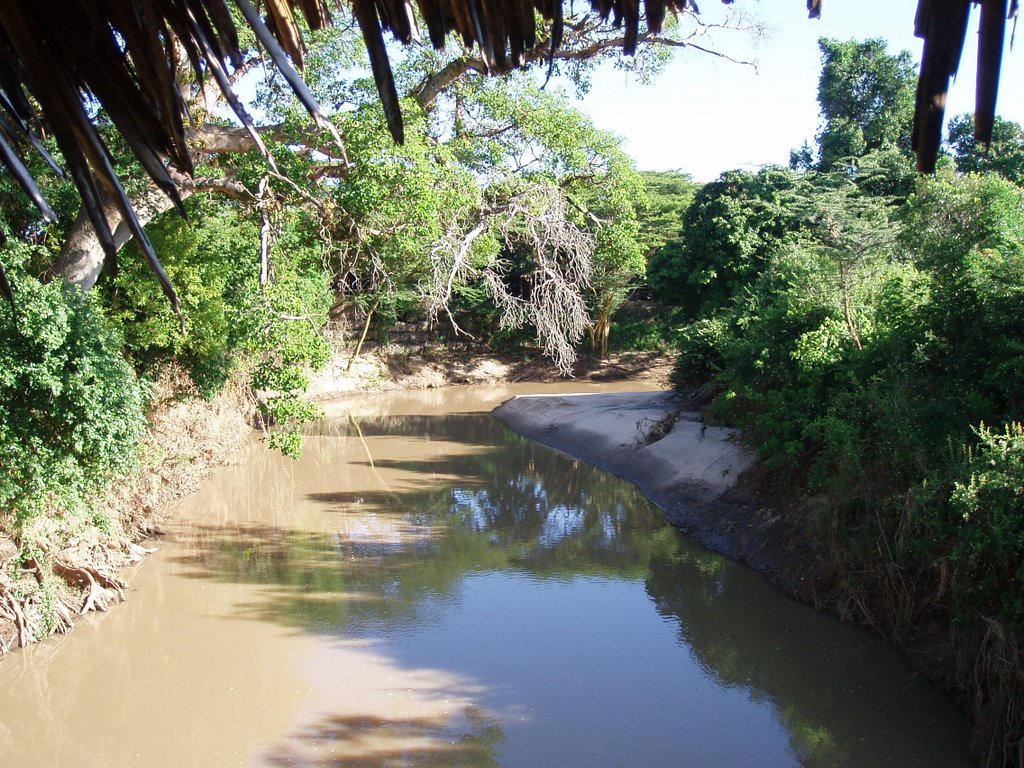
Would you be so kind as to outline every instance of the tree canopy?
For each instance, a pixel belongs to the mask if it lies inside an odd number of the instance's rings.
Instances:
[[[183,119],[184,103],[177,84],[180,69],[191,68],[198,84],[213,79],[258,147],[263,145],[244,106],[231,89],[229,72],[245,65],[240,29],[253,34],[321,128],[341,140],[292,64],[302,65],[306,43],[294,9],[300,7],[309,29],[321,29],[333,20],[326,0],[268,2],[266,22],[249,0],[235,0],[233,11],[223,0],[184,0],[174,3],[152,0],[97,5],[80,0],[64,0],[57,6],[10,4],[0,18],[0,106],[5,116],[0,131],[0,159],[47,218],[54,215],[16,145],[22,139],[40,148],[35,129],[42,123],[53,133],[104,250],[113,258],[116,237],[102,211],[103,197],[111,197],[125,225],[138,241],[172,302],[176,296],[145,234],[90,116],[94,104],[102,106],[152,180],[181,209],[175,171],[190,175],[193,167]],[[443,47],[450,32],[459,36],[466,47],[478,45],[483,70],[490,72],[523,65],[531,55],[556,57],[571,28],[560,0],[540,0],[528,5],[482,4],[461,0],[418,0],[417,7],[434,48]],[[926,40],[916,104],[913,144],[922,170],[932,170],[941,139],[944,95],[959,61],[971,4],[920,0],[914,33]],[[416,35],[416,18],[411,4],[397,0],[352,0],[350,7],[368,53],[376,89],[393,136],[400,142],[403,136],[401,108],[382,32],[389,31],[408,45]],[[1015,15],[1018,0],[996,0],[982,4],[976,134],[984,144],[990,140],[1007,14]],[[624,31],[616,43],[632,55],[642,39],[641,16],[651,37],[658,35],[668,12],[696,10],[687,0],[645,0],[644,6],[623,0],[591,0],[592,10]],[[806,0],[811,17],[821,14],[821,0]],[[545,20],[547,36],[540,32],[534,10]],[[0,276],[0,291],[11,298],[6,279]]]
[[[818,94],[822,125],[816,137],[819,151],[819,168],[828,171],[836,161],[887,148],[910,149],[915,86],[913,64],[909,52],[887,53],[885,41],[878,39],[841,42],[824,38],[818,41],[822,54],[822,69],[819,81]]]

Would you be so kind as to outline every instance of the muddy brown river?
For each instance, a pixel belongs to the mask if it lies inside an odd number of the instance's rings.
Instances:
[[[521,389],[455,389],[339,402],[309,434],[302,462],[290,462],[253,443],[243,464],[220,470],[178,508],[157,553],[137,569],[129,603],[81,623],[70,638],[11,654],[0,662],[0,767],[9,768],[288,766],[332,767],[458,766],[526,768],[604,766],[723,768],[967,766],[967,726],[952,701],[920,679],[884,642],[789,601],[752,572],[710,553],[679,535],[631,484],[514,435],[486,411]]]

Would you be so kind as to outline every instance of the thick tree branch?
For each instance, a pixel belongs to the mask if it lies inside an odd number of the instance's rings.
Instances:
[[[578,41],[591,40],[574,48],[568,39],[553,55],[554,60],[571,61],[587,60],[604,53],[622,50],[626,42],[626,36],[590,38],[601,26],[595,17],[588,15],[573,25],[566,25],[565,31]],[[481,74],[488,72],[488,68],[483,58],[471,56],[467,54],[454,59],[435,73],[427,76],[414,90],[412,95],[424,109],[429,108],[446,88],[468,73],[473,72]],[[648,31],[638,35],[636,41],[639,46],[644,44],[677,48],[689,48],[724,59],[737,64],[753,66],[754,62],[735,58],[724,53],[696,43],[695,39],[704,35],[713,29],[730,29],[735,27],[724,24],[699,24],[697,29],[684,38],[674,38]],[[551,39],[543,39],[525,51],[522,57],[522,67],[551,60]]]
[[[69,228],[64,245],[51,268],[52,274],[61,275],[69,282],[89,291],[95,284],[102,270],[105,258],[103,249],[87,212],[83,209]],[[185,200],[196,191],[214,191],[235,199],[245,199],[253,197],[242,183],[230,177],[201,177],[193,178],[180,174],[171,174],[178,186],[181,199]],[[131,201],[141,225],[145,226],[157,216],[173,207],[172,201],[159,189],[152,185],[139,199]],[[120,250],[132,237],[132,233],[119,208],[110,200],[105,200],[102,209],[112,231],[116,250]]]
[[[199,152],[210,154],[241,153],[248,152],[256,148],[255,140],[249,131],[245,127],[207,124],[189,132],[188,136],[190,143]],[[285,138],[283,124],[275,124],[257,128],[257,133],[262,137],[273,140],[280,141]]]

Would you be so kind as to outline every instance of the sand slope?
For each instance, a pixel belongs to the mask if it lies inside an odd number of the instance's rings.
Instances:
[[[744,512],[722,498],[742,473],[753,465],[753,454],[739,445],[732,430],[703,426],[695,413],[684,413],[669,425],[662,421],[680,407],[673,392],[654,392],[517,396],[495,409],[495,415],[518,433],[613,472],[637,484],[645,494],[666,511],[671,522],[685,529],[704,544],[733,557],[742,557],[745,547],[737,547],[736,527]]]

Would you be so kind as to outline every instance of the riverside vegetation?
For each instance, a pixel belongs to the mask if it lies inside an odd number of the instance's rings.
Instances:
[[[526,73],[498,81],[480,77],[470,56],[412,47],[396,68],[406,116],[406,145],[391,143],[369,78],[357,76],[361,47],[351,30],[332,29],[312,38],[306,78],[322,103],[336,105],[348,157],[335,157],[278,80],[252,81],[276,170],[252,152],[253,143],[206,109],[200,88],[190,91],[203,161],[188,192],[188,219],[152,208],[147,230],[182,301],[179,321],[130,242],[89,292],[61,281],[67,265],[88,248],[71,182],[39,172],[63,224],[46,224],[10,178],[0,178],[3,274],[15,301],[0,304],[0,606],[22,643],[71,626],[74,612],[104,605],[124,590],[110,568],[140,554],[135,542],[150,530],[128,503],[112,514],[99,501],[144,466],[173,476],[183,459],[154,435],[165,412],[188,400],[214,414],[228,395],[266,427],[269,445],[293,456],[301,450],[300,425],[316,417],[317,407],[302,397],[310,373],[331,357],[328,329],[344,327],[352,355],[402,322],[421,322],[516,355],[546,353],[566,372],[580,346],[598,355],[625,348],[679,349],[675,380],[714,420],[738,425],[761,455],[761,486],[786,485],[769,500],[785,509],[822,579],[810,600],[906,645],[926,638],[948,644],[952,685],[972,714],[978,765],[1021,765],[1024,748],[1024,429],[1020,412],[1024,380],[1024,170],[1024,132],[1001,121],[990,151],[972,145],[962,119],[951,124],[948,155],[935,178],[917,178],[908,151],[914,79],[908,54],[890,55],[879,41],[822,41],[821,127],[814,141],[794,151],[791,167],[729,172],[702,186],[682,174],[639,174],[618,143]],[[592,66],[611,50],[608,31],[582,16],[553,68],[583,90]],[[107,139],[142,209],[150,197],[141,175],[111,130]],[[668,50],[648,41],[634,63],[640,77],[655,75]]]
[[[906,158],[914,83],[908,55],[888,55],[880,42],[822,41],[823,66],[819,91],[822,120],[815,144],[793,152],[792,167],[728,173],[700,189],[684,216],[681,234],[652,257],[647,276],[656,297],[675,303],[685,319],[676,330],[680,353],[674,374],[676,385],[706,404],[709,419],[739,426],[759,453],[766,484],[790,489],[762,503],[783,505],[804,549],[811,551],[819,581],[805,597],[849,620],[872,626],[901,645],[928,646],[948,657],[947,684],[959,692],[974,721],[975,757],[980,765],[1021,765],[1024,746],[1024,438],[1021,413],[1024,373],[1024,190],[1019,185],[1024,149],[1020,127],[1003,121],[988,152],[965,139],[965,117],[952,121],[948,154],[935,177],[916,179]]]
[[[644,182],[613,136],[598,130],[560,94],[546,91],[534,71],[490,79],[471,49],[436,52],[427,43],[408,47],[395,62],[396,81],[403,94],[405,142],[396,146],[389,134],[358,29],[342,24],[311,35],[304,76],[319,103],[330,106],[343,151],[310,118],[276,69],[263,70],[264,54],[254,39],[240,41],[246,51],[229,80],[250,93],[261,122],[253,136],[222,118],[218,92],[182,73],[179,91],[189,112],[197,169],[193,177],[179,180],[187,218],[170,211],[170,199],[154,189],[102,109],[93,118],[181,303],[177,318],[143,252],[129,237],[115,262],[107,259],[70,178],[54,174],[45,155],[28,152],[29,168],[58,218],[46,220],[14,177],[0,176],[0,294],[0,377],[0,615],[13,630],[0,637],[1,649],[71,628],[74,615],[124,595],[112,567],[140,555],[135,543],[153,524],[127,504],[110,511],[101,501],[106,495],[131,496],[124,484],[160,485],[188,468],[218,419],[240,410],[264,428],[269,446],[293,457],[301,450],[300,426],[316,417],[319,409],[303,396],[311,374],[332,356],[331,339],[348,338],[351,357],[401,322],[442,328],[479,348],[547,356],[567,373],[584,338],[597,354],[607,351],[611,319],[642,274],[647,243],[641,229]],[[574,16],[556,61],[548,62],[542,45],[528,55],[573,88],[586,90],[592,69],[621,45],[617,32],[590,12]],[[694,14],[688,14],[657,36],[644,32],[632,69],[641,79],[654,75],[675,48],[702,32]],[[191,401],[200,418],[181,416],[179,435],[195,435],[197,445],[178,445],[163,416]],[[109,201],[98,201],[114,233],[123,213]],[[63,159],[52,136],[39,139],[58,164]],[[155,506],[146,496],[136,506]]]

